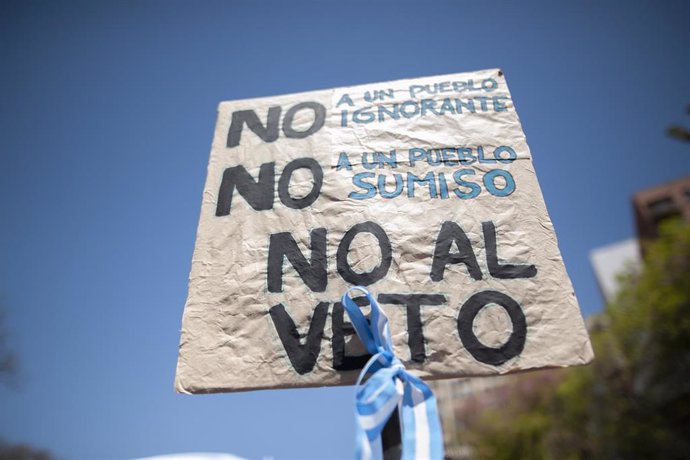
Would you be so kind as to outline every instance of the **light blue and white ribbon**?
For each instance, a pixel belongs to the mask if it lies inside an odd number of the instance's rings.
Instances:
[[[443,459],[443,437],[437,409],[436,400],[430,388],[420,379],[407,371],[401,361],[394,354],[388,320],[375,299],[364,287],[357,286],[347,290],[342,299],[342,303],[358,336],[372,357],[362,371],[357,381],[356,402],[357,430],[356,458],[365,460],[381,458],[381,432],[394,410],[399,410],[402,430],[402,459]],[[354,290],[358,290],[365,294],[371,307],[369,322],[349,294]],[[370,377],[362,384],[363,377],[369,373]]]

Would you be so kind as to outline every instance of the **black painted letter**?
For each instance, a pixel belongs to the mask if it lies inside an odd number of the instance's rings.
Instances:
[[[286,206],[293,209],[301,209],[310,205],[318,198],[323,182],[323,170],[317,161],[312,158],[301,158],[292,161],[286,165],[279,180],[278,188],[278,192],[281,202]],[[292,175],[296,170],[301,168],[309,169],[313,177],[313,182],[312,189],[309,194],[302,198],[296,199],[292,198],[289,194],[289,186]]]
[[[368,286],[381,279],[387,274],[392,262],[392,249],[390,241],[386,233],[382,227],[371,221],[356,224],[347,231],[340,242],[336,256],[338,274],[349,284]],[[351,268],[347,259],[351,244],[354,239],[358,234],[365,232],[370,233],[376,237],[381,254],[381,263],[370,272],[361,274],[356,272]]]
[[[436,306],[445,303],[446,299],[444,295],[421,294],[379,294],[378,301],[385,304],[394,304],[406,306],[408,338],[408,344],[411,355],[411,360],[416,362],[423,363],[426,357],[425,350],[425,342],[421,317],[421,306],[424,305]]]
[[[316,307],[312,316],[305,343],[303,344],[294,322],[281,303],[270,308],[269,312],[282,344],[295,371],[301,375],[312,371],[320,354],[321,344],[329,306],[328,302],[320,302]]]
[[[469,240],[462,228],[452,221],[447,221],[442,224],[441,229],[436,240],[430,276],[432,281],[443,281],[445,269],[448,264],[454,264],[461,263],[465,264],[470,275],[474,280],[482,280],[482,273]],[[455,242],[459,251],[453,254],[449,254],[453,242]]]
[[[482,223],[483,232],[484,236],[486,251],[487,262],[489,271],[492,277],[502,279],[529,278],[536,276],[537,270],[534,265],[521,265],[505,264],[501,265],[498,261],[497,251],[496,232],[494,222],[488,221]]]
[[[310,245],[311,255],[311,264],[302,253],[292,235],[288,232],[277,233],[270,235],[267,269],[268,292],[282,292],[283,262],[285,256],[296,270],[303,282],[314,292],[322,292],[326,289],[327,281],[327,261],[326,257],[327,243],[327,232],[325,228],[319,228],[311,231],[311,241]]]
[[[459,335],[464,346],[473,357],[483,363],[498,366],[518,355],[522,352],[526,339],[527,329],[525,316],[519,304],[513,299],[507,295],[497,291],[487,290],[473,295],[461,306],[457,322]],[[513,330],[507,342],[499,348],[488,347],[479,341],[473,330],[473,323],[480,310],[488,304],[496,304],[504,308],[508,314],[512,323]]]
[[[261,164],[258,180],[255,180],[242,165],[227,168],[224,172],[218,195],[218,199],[216,211],[216,216],[225,216],[230,214],[235,186],[240,194],[252,208],[258,211],[272,209],[274,200],[275,174],[275,162]]]
[[[299,139],[304,138],[316,132],[324,126],[326,115],[326,110],[324,106],[316,102],[301,102],[292,107],[287,111],[283,120],[283,131],[286,137]],[[295,116],[298,111],[304,109],[311,109],[314,113],[314,120],[311,126],[304,131],[297,131],[293,129],[292,124]]]
[[[235,147],[239,145],[244,124],[265,142],[273,142],[277,140],[279,135],[279,123],[281,111],[281,106],[271,106],[268,111],[266,126],[263,125],[256,114],[253,110],[245,110],[233,112],[226,145],[229,148]]]

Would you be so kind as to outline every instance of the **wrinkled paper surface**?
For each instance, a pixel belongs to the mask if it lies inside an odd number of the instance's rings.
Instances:
[[[342,363],[363,353],[356,337],[347,330],[347,315],[334,326],[334,307],[349,284],[338,269],[347,265],[355,275],[371,273],[384,264],[378,238],[368,230],[356,233],[347,246],[342,241],[349,229],[368,221],[384,230],[391,247],[388,271],[368,286],[390,318],[395,351],[409,369],[424,378],[490,375],[525,369],[583,364],[592,360],[592,350],[537,180],[530,152],[502,72],[497,69],[221,103],[210,157],[183,320],[175,389],[189,393],[352,384],[359,371],[333,369],[336,354]],[[312,263],[312,237],[317,229],[326,234],[326,285],[312,290],[276,243],[273,274],[282,273],[280,291],[268,282],[269,249],[272,235],[289,233],[307,263]],[[225,170],[241,166],[257,183],[262,165],[274,162],[271,208],[256,210],[235,186],[228,215],[216,215]],[[238,145],[227,146],[234,112],[253,111],[264,129],[271,107],[280,107],[278,139],[265,141],[245,123],[234,123],[242,129]],[[489,302],[468,318],[470,298],[487,291],[500,293],[515,301],[525,318],[523,339],[515,335],[519,326],[501,304]],[[406,305],[381,302],[381,294],[422,294],[435,296],[435,305],[420,305],[414,330],[408,333],[412,312]],[[292,162],[304,158],[314,159],[324,174],[316,201],[303,208],[294,207],[316,187],[313,171],[301,166],[281,180],[281,172]],[[471,353],[461,334],[494,357],[512,337],[513,349],[501,363]],[[269,311],[278,305],[294,323],[291,358],[278,328],[289,336],[289,323],[278,324]],[[502,268],[511,263],[521,277],[492,276],[490,258]],[[455,231],[449,245],[438,241],[443,224]],[[308,135],[310,127],[318,127],[317,105],[326,108],[322,127]],[[487,252],[486,229],[494,228],[495,250]],[[442,279],[431,279],[434,257],[443,268]],[[289,207],[279,197],[280,180],[293,202]],[[471,251],[460,243],[463,234],[471,244]],[[340,245],[347,262],[336,260]],[[307,266],[318,279],[317,264]]]

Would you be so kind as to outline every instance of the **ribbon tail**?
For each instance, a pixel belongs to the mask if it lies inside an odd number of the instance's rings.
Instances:
[[[369,440],[366,433],[359,423],[357,424],[356,433],[356,443],[355,458],[358,460],[379,460],[374,457],[374,452],[378,452],[375,445]]]
[[[428,386],[419,379],[410,374],[406,374],[409,380],[405,382],[405,391],[402,405],[403,431],[402,435],[403,441],[403,451],[402,460],[427,459],[442,459],[444,454],[442,432],[436,399]]]
[[[358,430],[357,439],[357,459],[374,458],[381,458],[381,434],[393,411],[398,410],[399,404],[403,395],[404,387],[397,375],[400,370],[392,368],[386,368],[378,371],[364,384],[360,388],[357,393],[356,412]]]

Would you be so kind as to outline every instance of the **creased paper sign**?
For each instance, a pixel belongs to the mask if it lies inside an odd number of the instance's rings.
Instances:
[[[184,314],[176,379],[176,390],[189,393],[351,384],[368,358],[338,302],[347,286],[366,285],[389,316],[395,351],[409,369],[424,378],[488,375],[540,367],[578,365],[592,360],[591,347],[540,190],[526,141],[502,71],[491,70],[397,81],[289,95],[220,103],[210,159]]]

